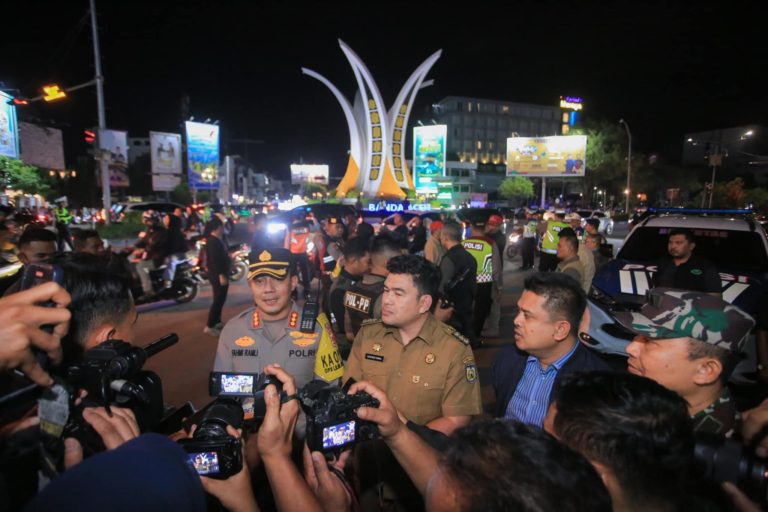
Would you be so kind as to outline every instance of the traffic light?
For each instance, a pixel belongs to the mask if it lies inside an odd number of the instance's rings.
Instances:
[[[95,133],[92,131],[88,130],[84,130],[85,141],[88,143],[94,143],[95,141]]]
[[[47,102],[53,101],[59,99],[66,97],[66,92],[60,88],[60,86],[56,84],[52,84],[43,86],[43,99]]]

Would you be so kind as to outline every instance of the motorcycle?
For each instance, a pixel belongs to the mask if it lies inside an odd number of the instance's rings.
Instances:
[[[138,274],[139,270],[133,264],[137,261],[131,257],[132,248],[125,248],[119,255],[124,258],[132,276],[131,291],[137,305],[167,300],[172,300],[179,304],[190,302],[196,297],[199,289],[198,280],[195,275],[195,270],[189,257],[177,263],[173,280],[170,287],[166,287],[164,276],[166,265],[162,265],[158,268],[149,271],[154,296],[147,300],[142,299],[144,294]],[[140,239],[144,233],[139,233]]]
[[[228,250],[229,257],[231,262],[230,267],[229,280],[235,282],[240,280],[247,275],[249,262],[248,257],[250,249],[247,243],[231,245]],[[208,281],[207,266],[204,262],[205,258],[205,239],[201,237],[195,241],[195,248],[185,253],[191,264],[194,277],[199,284],[206,284]]]
[[[512,229],[512,232],[508,235],[508,239],[506,248],[505,252],[507,259],[512,259],[516,257],[520,250],[523,238],[523,233],[524,227],[519,224],[515,224]]]
[[[192,266],[189,260],[185,259],[177,264],[173,281],[170,287],[166,288],[165,285],[164,274],[166,266],[164,265],[149,272],[153,290],[156,295],[148,300],[140,300],[143,292],[137,275],[132,284],[132,292],[135,297],[139,297],[136,302],[137,305],[165,300],[172,300],[179,304],[190,302],[196,297],[199,287],[197,282],[193,275]]]
[[[249,263],[248,255],[249,257],[250,247],[246,243],[233,245],[228,250],[231,262],[230,267],[230,273],[229,277],[230,281],[235,282],[240,280],[247,275],[248,271]]]

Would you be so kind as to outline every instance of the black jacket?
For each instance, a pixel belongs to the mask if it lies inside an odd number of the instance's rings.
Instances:
[[[523,376],[529,355],[512,344],[504,346],[492,366],[492,381],[496,397],[496,403],[494,413],[495,417],[503,417],[509,402],[512,398],[519,382]],[[577,349],[558,372],[552,389],[554,390],[566,375],[575,373],[595,371],[609,371],[613,369],[595,353],[579,343]],[[552,402],[552,395],[550,395],[548,404]]]
[[[229,276],[230,266],[230,258],[222,240],[214,236],[207,237],[206,250],[207,264],[209,280],[214,281],[218,281],[218,275]]]

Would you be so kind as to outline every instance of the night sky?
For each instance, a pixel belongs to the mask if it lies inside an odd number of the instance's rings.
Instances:
[[[555,105],[560,95],[583,96],[586,115],[593,119],[628,120],[636,148],[674,163],[679,160],[684,132],[754,123],[768,125],[764,75],[760,71],[766,65],[763,17],[756,1],[747,6],[734,2],[712,6],[697,2],[648,4],[636,2],[598,2],[585,6],[575,2],[467,2],[463,8],[447,8],[447,2],[373,2],[135,1],[97,0],[104,71],[108,128],[128,130],[130,136],[148,136],[148,130],[180,132],[182,94],[190,96],[190,112],[197,120],[218,119],[222,127],[222,152],[245,154],[245,148],[231,140],[245,138],[264,140],[264,144],[248,148],[249,158],[259,169],[287,176],[288,165],[302,158],[307,163],[330,163],[332,176],[343,173],[348,145],[347,127],[338,103],[322,84],[300,73],[302,65],[325,75],[352,100],[355,88],[354,76],[336,41],[340,38],[350,45],[370,68],[388,104],[416,66],[438,48],[444,51],[429,75],[436,84],[420,92],[411,117],[427,117],[428,106],[448,95],[465,96]],[[54,82],[69,86],[90,80],[94,74],[87,0],[32,1],[3,2],[0,44],[0,82],[32,97],[43,83]],[[97,124],[95,89],[76,90],[66,102],[34,105],[19,118],[55,123],[65,128],[68,161],[82,151],[81,130]]]

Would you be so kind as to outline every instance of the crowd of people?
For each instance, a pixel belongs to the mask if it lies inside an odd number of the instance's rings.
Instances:
[[[25,436],[48,425],[34,405],[0,427],[1,509],[55,510],[262,510],[599,511],[758,510],[765,505],[765,475],[759,497],[740,481],[713,481],[700,471],[694,457],[698,437],[704,434],[745,443],[745,457],[767,456],[768,401],[740,413],[726,384],[755,327],[755,319],[712,290],[710,267],[694,255],[695,241],[688,231],[669,233],[669,260],[660,266],[646,304],[637,311],[618,314],[617,319],[634,337],[623,360],[607,359],[578,340],[589,324],[586,293],[595,271],[610,257],[597,225],[557,213],[545,219],[530,211],[524,221],[521,270],[528,271],[510,326],[500,330],[505,237],[501,216],[470,213],[462,222],[447,216],[427,223],[396,216],[393,227],[376,230],[354,216],[295,216],[282,234],[268,231],[265,216],[254,217],[247,280],[254,304],[224,322],[221,315],[229,284],[225,222],[214,216],[205,223],[207,273],[213,289],[213,302],[204,331],[218,338],[212,372],[269,375],[271,383],[263,391],[264,417],[239,429],[227,425],[227,434],[241,444],[243,464],[239,472],[223,480],[196,474],[177,440],[193,436],[196,426],[182,421],[171,435],[143,432],[131,407],[85,407],[81,417],[101,438],[105,453],[89,454],[75,438],[62,439],[61,473],[54,479],[41,476],[36,452],[23,448]],[[55,235],[29,230],[18,239],[18,258],[25,265],[47,261],[61,270],[61,282],[8,290],[0,302],[0,369],[5,377],[22,375],[44,389],[61,382],[88,351],[111,339],[132,343],[137,316],[129,271],[92,234],[75,234],[75,252],[58,254]],[[368,393],[379,405],[357,408],[351,425],[344,417],[322,437],[343,450],[310,452],[306,440],[308,421],[298,391],[318,380],[351,394]],[[146,268],[171,262],[178,249],[170,240],[185,228],[181,216],[167,215],[163,224],[148,215],[148,233],[137,246]],[[489,414],[484,413],[480,371],[475,357],[492,335],[504,341],[489,374],[494,397]],[[380,439],[355,443],[355,423],[374,423]],[[258,409],[257,397],[240,399],[246,417]],[[0,380],[3,397],[12,391]],[[532,271],[538,251],[539,271]]]

